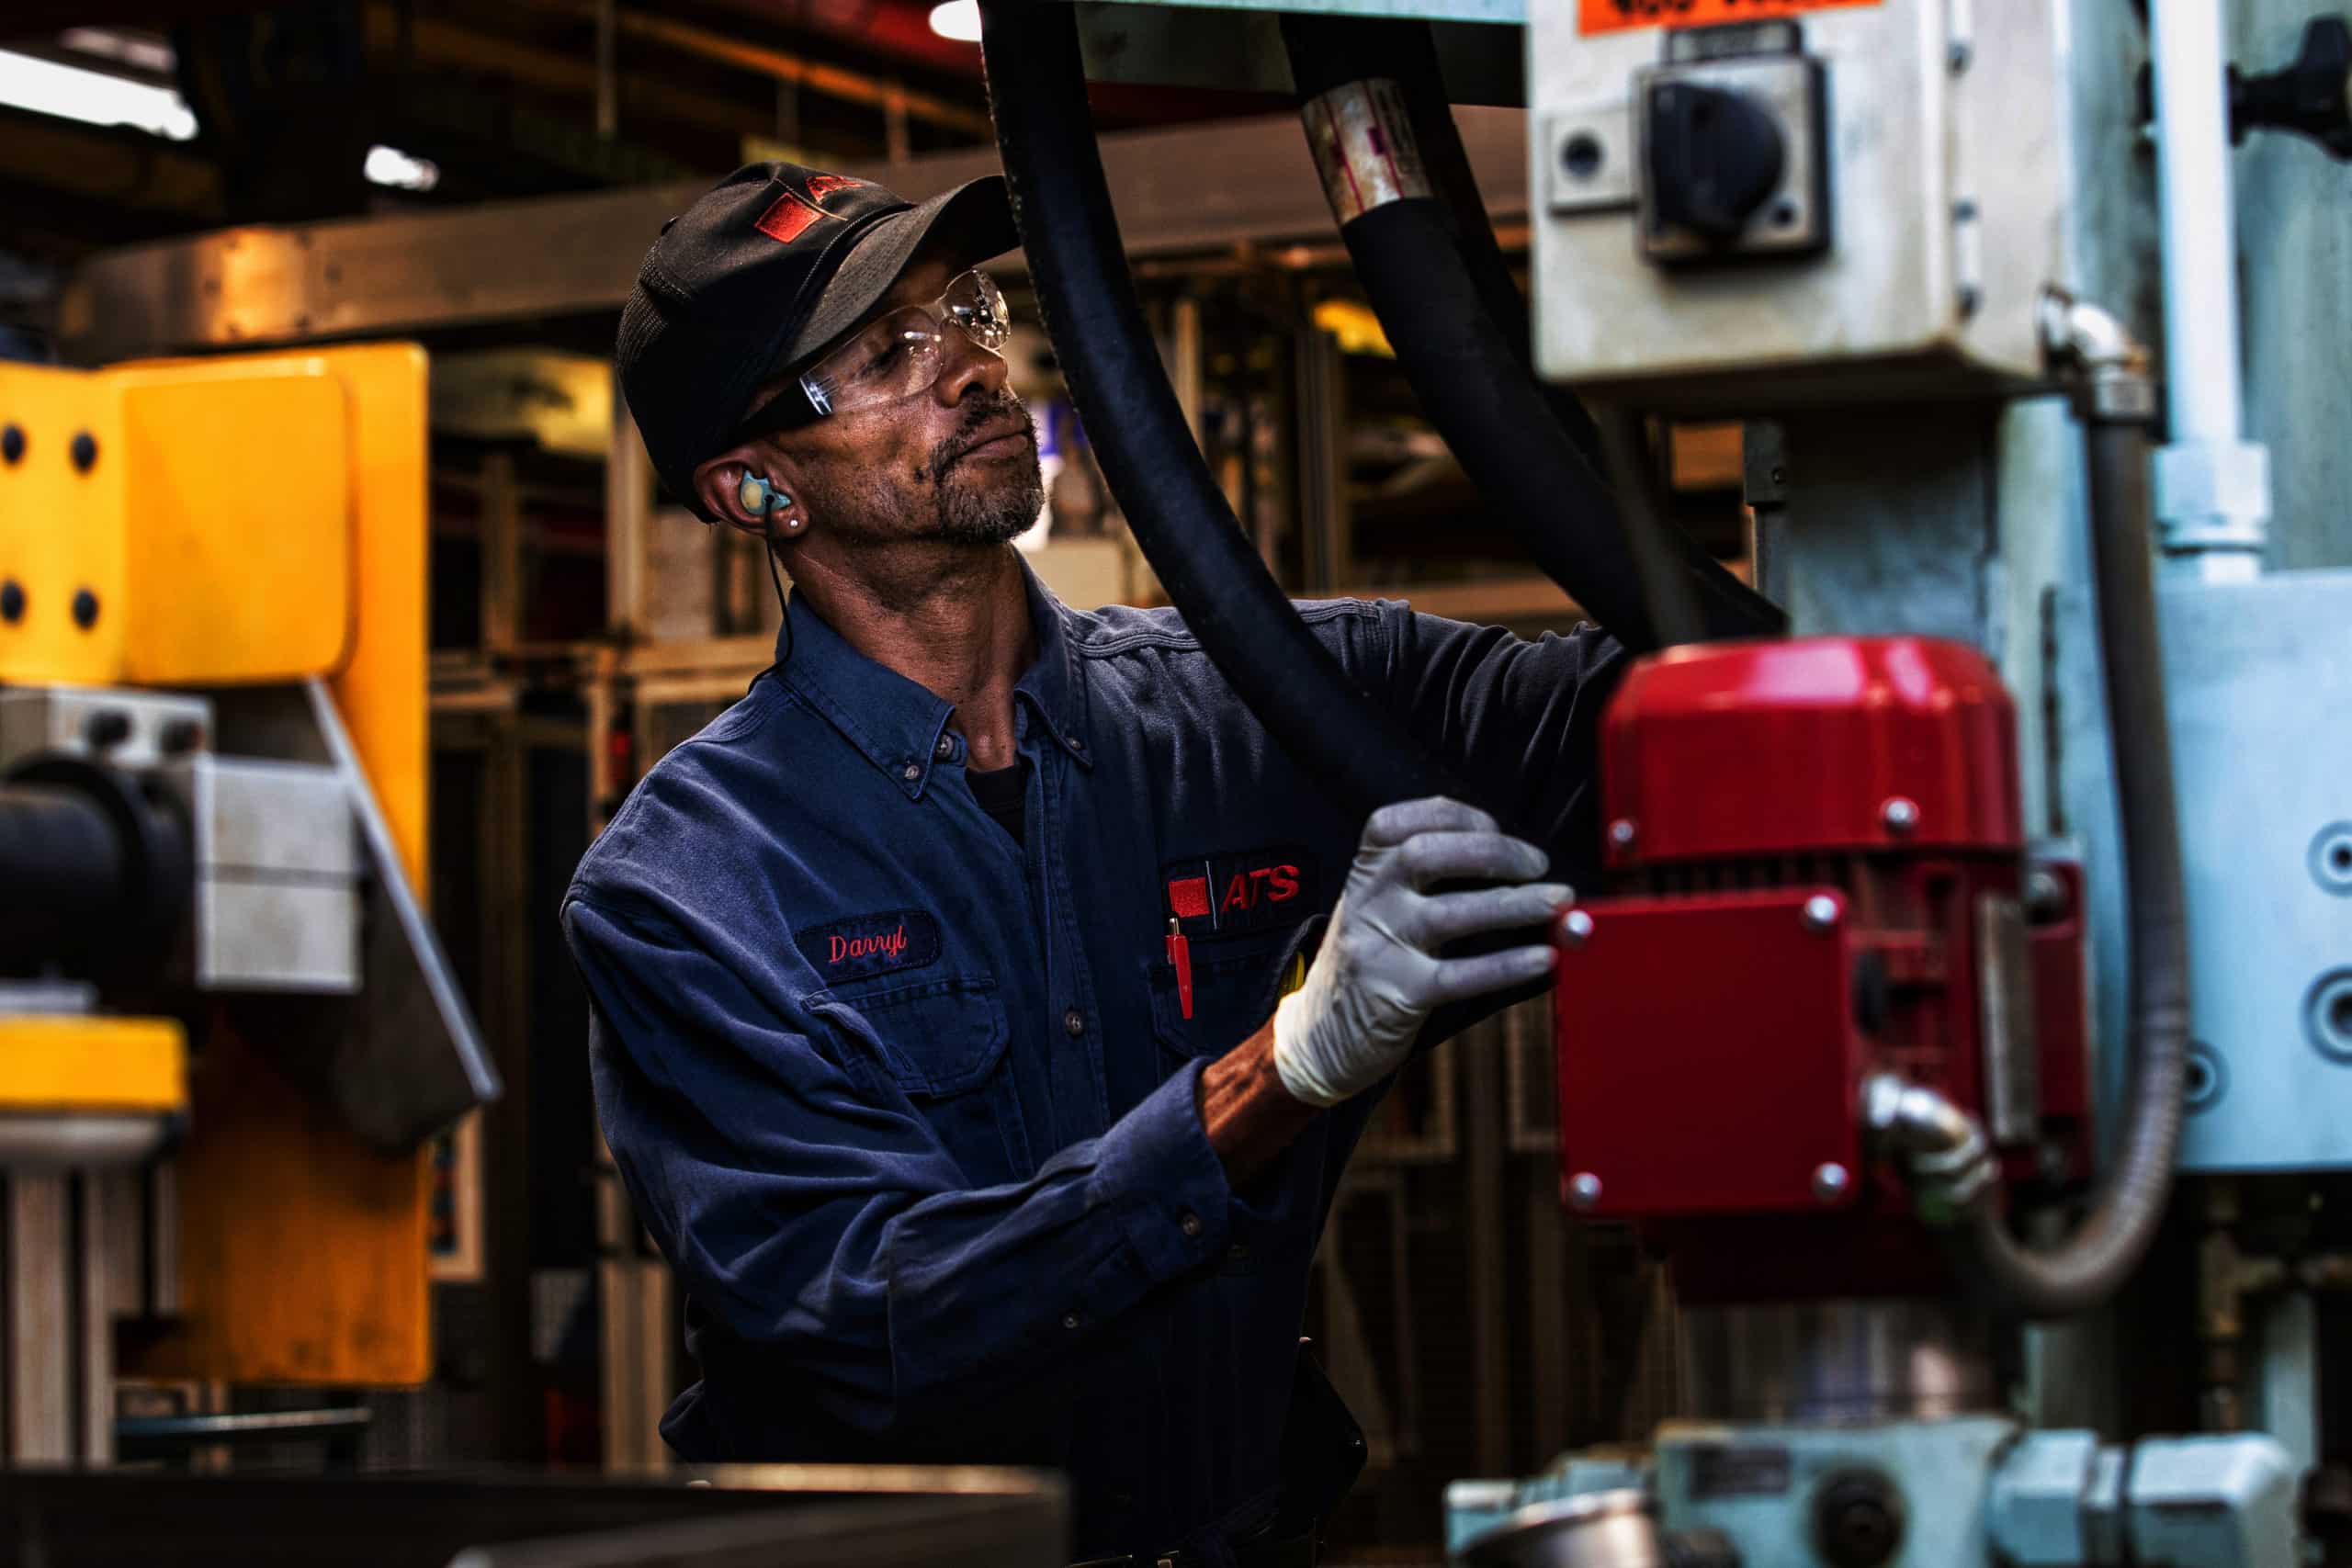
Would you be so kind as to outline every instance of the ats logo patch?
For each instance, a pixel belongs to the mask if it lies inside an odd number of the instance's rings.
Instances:
[[[1305,919],[1315,886],[1312,859],[1295,847],[1277,847],[1169,862],[1162,869],[1165,916],[1179,922],[1177,929],[1189,937],[1203,938],[1295,925]]]
[[[942,946],[936,919],[922,910],[907,909],[851,918],[802,931],[794,937],[798,951],[827,982],[847,981],[927,965],[936,961]]]

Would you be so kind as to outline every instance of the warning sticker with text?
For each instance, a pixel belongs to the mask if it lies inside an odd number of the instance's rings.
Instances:
[[[1775,19],[1813,11],[1881,5],[1884,0],[1577,0],[1579,32],[1589,35],[1661,26],[1681,28]]]

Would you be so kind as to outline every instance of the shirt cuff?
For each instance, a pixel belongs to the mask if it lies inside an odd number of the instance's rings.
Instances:
[[[1227,1244],[1228,1210],[1233,1199],[1223,1165],[1207,1137],[1199,1099],[1204,1060],[1178,1072],[1126,1115],[1105,1141],[1094,1175],[1094,1198],[1118,1212],[1125,1236],[1154,1284],[1176,1278],[1221,1255]]]

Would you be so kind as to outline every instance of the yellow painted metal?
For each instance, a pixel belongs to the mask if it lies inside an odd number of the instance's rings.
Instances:
[[[420,897],[426,869],[428,513],[426,356],[413,344],[373,344],[74,372],[0,365],[0,423],[15,423],[28,437],[22,460],[0,468],[0,579],[18,581],[28,612],[14,626],[0,622],[0,682],[183,686],[278,682],[323,674]],[[194,1068],[175,1056],[171,1106],[189,1105],[190,1141],[176,1158],[182,1314],[124,1352],[125,1376],[351,1386],[420,1382],[431,1371],[425,1156],[385,1156],[367,1146],[219,1018]],[[0,1020],[0,1107],[30,1105],[74,1057],[46,1021]],[[88,430],[97,457],[85,474],[71,464],[72,436]],[[99,602],[92,627],[75,626],[71,601],[84,588]],[[117,1073],[98,1086],[128,1093],[129,1067],[112,1057]],[[124,1026],[125,1021],[74,1021],[74,1030]]]
[[[218,385],[227,379],[314,376],[333,380],[345,401],[344,480],[350,520],[351,634],[329,685],[421,899],[425,894],[429,511],[427,355],[415,344],[388,343],[204,359],[145,361],[113,373],[136,378]]]
[[[40,1112],[107,1114],[181,1111],[188,1103],[185,1032],[175,1021],[149,1018],[38,1014],[0,1016],[0,1114]]]
[[[169,685],[276,682],[331,672],[341,667],[352,635],[354,494],[347,452],[353,421],[345,387],[320,355],[275,355],[267,365],[250,359],[130,367],[91,372],[0,365],[0,416],[25,437],[18,462],[0,466],[0,573],[24,594],[19,620],[0,623],[0,681]]]
[[[105,683],[120,676],[124,619],[117,614],[122,596],[121,407],[119,387],[101,375],[0,362],[0,423],[17,431],[24,443],[17,461],[0,465],[0,581],[15,583],[23,596],[20,617],[13,623],[0,617],[0,680]],[[100,614],[88,628],[77,625],[72,613],[74,598],[83,592],[92,595]],[[85,473],[71,457],[76,435],[88,435],[96,459]]]
[[[142,1377],[323,1385],[386,1385],[422,1382],[431,1370],[427,1229],[430,1176],[425,1155],[387,1156],[366,1146],[232,1030],[216,1026],[194,1077],[190,1145],[179,1160],[183,1321],[130,1354],[126,1372]],[[275,375],[305,367],[334,380],[344,395],[354,617],[352,637],[328,685],[420,898],[425,896],[428,752],[428,584],[427,357],[416,344],[387,344],[140,367],[140,372]]]
[[[125,490],[125,681],[141,685],[279,682],[340,668],[352,634],[352,517],[347,451],[348,406],[342,383],[314,361],[266,371],[244,366],[121,371],[125,465],[116,477]]]
[[[351,469],[355,515],[354,558],[359,589],[356,637],[331,689],[420,900],[427,898],[429,492],[426,354],[413,344],[386,344],[326,350],[315,355],[344,385],[352,412]]]
[[[188,1142],[174,1161],[179,1205],[180,1313],[171,1323],[119,1348],[119,1374],[141,1379],[334,1386],[415,1384],[429,1377],[432,1367],[427,1243],[428,1174],[422,1155],[387,1156],[363,1145],[321,1101],[302,1091],[223,1020],[216,1020],[192,1071]]]

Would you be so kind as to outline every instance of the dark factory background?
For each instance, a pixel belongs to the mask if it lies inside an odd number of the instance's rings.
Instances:
[[[543,314],[430,321],[388,334],[425,344],[431,363],[432,909],[507,1089],[435,1150],[433,1379],[414,1393],[154,1385],[153,1411],[364,1410],[366,1422],[240,1450],[236,1467],[379,1467],[480,1461],[661,1462],[653,1420],[685,1377],[673,1292],[599,1148],[583,1054],[587,1006],[554,919],[571,866],[643,769],[736,697],[768,660],[775,610],[755,553],[687,522],[654,489],[610,389],[611,311],[551,300]],[[688,189],[747,160],[779,156],[874,176],[989,147],[987,103],[967,19],[917,0],[723,0],[642,6],[586,0],[370,0],[259,9],[201,0],[16,0],[0,24],[0,318],[10,358],[72,357],[69,283],[92,255],[233,224],[309,225],[400,287],[403,265],[447,288],[478,244],[632,252],[650,236],[644,187]],[[1566,1450],[1643,1432],[1673,1407],[1674,1354],[1659,1280],[1624,1235],[1565,1225],[1557,1203],[1547,1021],[1539,1004],[1480,1027],[1414,1066],[1338,1199],[1306,1326],[1370,1437],[1371,1467],[1335,1529],[1365,1560],[1427,1551],[1450,1477],[1523,1473]],[[1532,631],[1575,623],[1575,606],[1526,566],[1416,407],[1324,221],[1186,236],[1187,194],[1176,185],[1147,193],[1126,221],[1163,236],[1136,266],[1170,370],[1211,466],[1264,558],[1292,592],[1408,595],[1420,609]],[[1022,321],[1014,374],[1046,434],[1048,513],[1023,545],[1049,583],[1076,603],[1159,599],[1085,449],[1012,257],[1002,275]],[[1738,430],[1693,425],[1661,442],[1679,519],[1729,561],[1747,558]],[[1281,108],[1250,95],[1103,86],[1095,96],[1102,129],[1216,127]],[[1283,126],[1279,158],[1192,171],[1230,187],[1294,177],[1296,130]],[[277,341],[368,337],[320,321]],[[1319,218],[1320,196],[1304,184],[1283,209]]]

